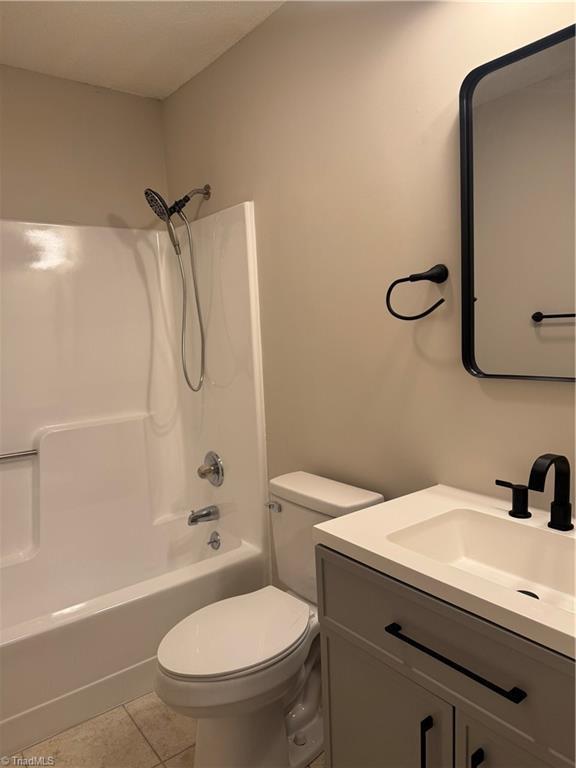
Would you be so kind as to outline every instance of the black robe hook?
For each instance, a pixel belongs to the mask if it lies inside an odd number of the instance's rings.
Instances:
[[[393,290],[398,284],[406,282],[430,281],[436,283],[443,283],[448,279],[449,272],[446,266],[442,264],[437,264],[427,271],[420,273],[416,273],[404,278],[398,279],[392,282],[387,291],[386,298],[386,305],[389,312],[398,319],[407,321],[420,319],[430,314],[442,304],[445,300],[442,298],[425,311],[416,315],[408,316],[397,313],[391,306],[390,299]]]

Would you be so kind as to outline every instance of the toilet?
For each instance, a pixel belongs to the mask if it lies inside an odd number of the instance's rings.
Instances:
[[[194,768],[305,768],[322,750],[320,651],[314,550],[312,540],[312,526],[327,520],[384,501],[380,494],[300,471],[280,476],[270,481],[270,510],[273,585],[211,604],[193,613],[170,630],[159,645],[156,690],[165,703],[180,713],[198,719]]]

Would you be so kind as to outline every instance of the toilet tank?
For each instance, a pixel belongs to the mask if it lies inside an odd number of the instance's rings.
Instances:
[[[275,478],[270,481],[270,501],[275,502],[278,508],[273,505],[270,512],[271,520],[271,537],[273,581],[281,587],[289,590],[315,604],[317,599],[314,547],[312,541],[312,527],[333,517],[349,513],[384,501],[384,497],[380,494],[298,470]]]

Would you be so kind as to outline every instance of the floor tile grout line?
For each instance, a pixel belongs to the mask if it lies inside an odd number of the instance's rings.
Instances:
[[[121,705],[131,720],[134,724],[141,735],[157,757],[160,762],[153,768],[159,768],[163,763],[163,759],[154,747],[146,736],[142,729],[138,724],[127,708],[125,704]]]
[[[61,737],[68,732],[80,727],[84,726],[98,719],[104,715],[119,710],[123,710],[152,751],[153,755],[157,758],[159,762],[154,764],[151,768],[167,768],[164,761],[173,759],[180,756],[185,752],[195,747],[196,743],[194,739],[189,745],[173,754],[168,757],[162,757],[153,745],[142,728],[128,709],[127,705],[143,697],[141,696],[116,705],[80,722],[26,747],[25,749],[15,754],[15,756],[25,758],[25,752],[43,743],[52,739]]]
[[[188,750],[195,747],[196,743],[195,739],[187,746],[183,749],[165,758],[161,757],[158,752],[153,746],[142,729],[134,718],[129,711],[126,705],[131,702],[125,702],[122,706],[126,711],[130,718],[134,723],[142,735],[158,757],[162,761],[172,760],[174,758],[179,756]],[[154,766],[153,768],[158,768],[158,766]],[[162,765],[163,763],[159,764]]]
[[[195,742],[190,745],[182,750],[176,753],[169,758],[165,758],[166,761],[171,760],[172,760],[177,757],[179,757],[186,752],[194,748],[195,750],[196,742]]]

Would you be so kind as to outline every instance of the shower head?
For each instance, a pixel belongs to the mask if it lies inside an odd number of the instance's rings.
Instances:
[[[202,187],[192,189],[181,198],[176,200],[170,207],[159,193],[147,187],[144,192],[146,200],[156,215],[166,224],[171,241],[177,254],[181,253],[180,246],[174,225],[171,220],[171,216],[176,213],[182,218],[186,217],[181,213],[183,209],[194,195],[201,195],[205,201],[211,198],[211,188],[208,183]]]
[[[166,222],[170,217],[168,206],[160,194],[149,188],[146,188],[144,193],[146,200],[156,215],[162,220]]]
[[[150,188],[146,188],[144,193],[146,200],[154,212],[161,220],[165,222],[172,243],[175,250],[178,255],[182,252],[175,228],[171,220],[171,214],[167,204],[160,194]]]

